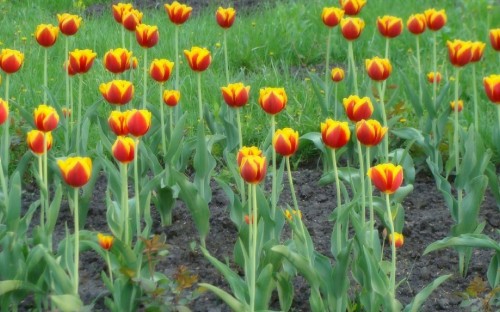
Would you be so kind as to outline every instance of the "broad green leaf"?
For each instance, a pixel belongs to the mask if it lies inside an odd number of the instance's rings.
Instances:
[[[310,132],[305,134],[300,137],[301,141],[303,139],[311,141],[315,146],[318,150],[320,150],[324,155],[327,152],[322,140],[321,133],[317,132]]]
[[[199,283],[198,285],[207,289],[211,291],[215,294],[222,300],[234,311],[248,311],[249,307],[245,304],[235,298],[225,291],[219,288],[209,284],[205,283]]]
[[[321,279],[314,268],[310,264],[306,258],[302,255],[292,251],[287,247],[283,245],[278,245],[271,248],[271,251],[276,252],[280,254],[293,264],[296,269],[300,272],[312,287],[321,283]]]
[[[449,274],[447,275],[441,276],[437,278],[423,289],[415,296],[410,304],[405,307],[404,312],[418,312],[425,301],[433,291],[449,278],[453,275]]]
[[[491,259],[490,263],[488,267],[487,274],[488,281],[490,285],[491,288],[494,289],[499,286],[499,282],[500,280],[498,276],[500,275],[500,253],[498,250],[496,253]]]
[[[70,294],[66,294],[64,295],[52,295],[50,296],[51,300],[55,306],[59,308],[62,311],[69,311],[67,312],[75,311],[79,311],[82,309],[83,305],[82,301],[80,299],[77,295]]]
[[[293,301],[294,293],[294,289],[291,276],[284,271],[280,271],[275,276],[277,284],[277,288],[280,305],[281,311],[289,311],[291,307]]]
[[[268,308],[272,293],[275,287],[275,284],[273,280],[273,266],[270,262],[264,268],[260,270],[256,283],[256,287],[255,302],[256,300],[255,309],[258,310],[264,309]]]
[[[53,233],[56,224],[60,209],[62,197],[62,184],[58,182],[57,188],[51,203],[50,204],[48,213],[47,218],[47,222],[46,229],[47,233]]]
[[[414,128],[408,127],[402,127],[404,128],[399,128],[390,130],[390,133],[400,138],[407,140],[414,140],[419,144],[423,144],[424,142],[424,138],[420,130]]]
[[[16,232],[19,223],[21,210],[21,182],[20,177],[17,171],[13,176],[10,181],[10,188],[8,196],[8,205],[6,223],[9,230],[13,232]]]
[[[0,281],[0,296],[2,296],[6,294],[7,293],[18,290],[26,290],[36,292],[41,292],[41,289],[40,289],[34,285],[28,282],[20,280],[6,280],[4,281]]]
[[[166,186],[159,188],[154,192],[153,201],[158,212],[159,212],[161,219],[161,223],[164,227],[172,224],[172,212],[176,202],[176,200],[174,197],[174,193],[173,189],[169,186]]]
[[[424,255],[433,251],[445,248],[452,247],[472,247],[476,248],[493,249],[500,253],[500,244],[486,235],[482,234],[464,234],[457,237],[448,237],[430,244],[424,251]]]

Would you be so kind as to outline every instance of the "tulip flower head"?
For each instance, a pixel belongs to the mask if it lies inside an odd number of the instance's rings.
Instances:
[[[457,67],[462,67],[466,65],[471,61],[472,57],[472,51],[473,43],[469,41],[455,40],[452,42],[447,40],[447,44],[449,55],[449,57],[451,64]]]
[[[385,15],[387,16],[379,17],[377,19],[377,26],[379,31],[381,35],[387,38],[394,38],[398,36],[402,33],[403,27],[403,23],[401,18],[393,16],[389,16]]]
[[[21,52],[17,50],[6,49],[2,49],[1,53],[0,54],[0,68],[7,74],[11,74],[17,72],[21,67],[23,63],[24,59],[24,54]]]
[[[282,111],[286,107],[287,101],[287,95],[284,88],[271,88],[267,87],[269,88],[264,88],[260,89],[259,102],[260,106],[265,112],[269,114],[274,115]]]
[[[403,170],[402,166],[398,165],[397,166],[391,163],[383,163],[370,168],[368,171],[368,175],[373,183],[377,189],[383,193],[388,194],[394,194],[401,185],[403,181]]]
[[[460,112],[463,110],[463,100],[458,100],[458,105],[457,109],[459,113]],[[456,102],[455,101],[451,101],[450,103],[450,107],[452,112],[455,111]]]
[[[323,143],[328,147],[333,149],[337,149],[343,147],[349,142],[351,133],[347,122],[344,122],[333,120],[329,118],[323,123],[321,123],[321,132]]]
[[[357,122],[363,119],[369,119],[373,113],[374,109],[373,105],[369,97],[365,97],[361,98],[356,95],[352,95],[347,98],[343,98],[343,103],[346,113],[347,117],[353,122]]]
[[[8,119],[9,115],[9,107],[8,102],[0,98],[0,125],[4,124],[7,119]]]
[[[52,107],[48,106],[44,104],[40,104],[34,111],[34,123],[37,129],[44,132],[49,132],[54,130],[58,126],[59,120],[59,116],[56,110]]]
[[[248,155],[243,158],[239,167],[240,174],[244,181],[250,184],[257,184],[261,182],[265,178],[266,174],[267,168],[266,158],[262,156],[256,155]]]
[[[290,222],[292,222],[295,216],[296,219],[297,218],[302,219],[302,212],[299,210],[291,209],[287,209],[284,211],[284,215],[286,219]]]
[[[150,66],[149,73],[151,77],[152,78],[156,81],[162,83],[166,82],[170,77],[172,70],[174,66],[174,63],[166,59],[154,59],[151,64]]]
[[[127,112],[116,111],[112,111],[108,119],[108,124],[112,132],[116,134],[118,136],[124,136],[128,134],[129,133],[126,122],[126,118]]]
[[[339,3],[344,11],[346,15],[357,15],[366,4],[367,0],[339,0]]]
[[[426,19],[426,24],[429,29],[433,31],[437,31],[444,27],[447,21],[447,16],[444,9],[438,11],[434,9],[429,9],[425,11],[424,10],[424,14]]]
[[[131,65],[131,61],[132,53],[126,49],[122,48],[118,48],[116,49],[112,49],[105,53],[103,61],[105,68],[112,73],[117,74],[122,73],[126,70],[130,69]]]
[[[123,18],[124,13],[129,11],[133,9],[133,7],[131,3],[119,3],[112,5],[112,10],[115,21],[121,24],[122,24]]]
[[[110,235],[104,235],[100,233],[98,233],[97,236],[99,245],[105,250],[108,251],[111,249],[114,241],[114,237]]]
[[[196,46],[191,48],[191,50],[184,50],[184,53],[190,66],[193,71],[201,72],[207,69],[211,63],[211,55],[209,50],[205,48],[197,47]]]
[[[51,24],[42,24],[38,25],[35,31],[35,38],[40,45],[46,48],[50,47],[54,45],[56,41],[58,36],[59,28]]]
[[[151,125],[151,121],[152,115],[150,111],[146,110],[138,110],[134,109],[126,112],[125,120],[128,131],[132,136],[137,137],[141,137],[147,133]]]
[[[375,58],[365,60],[365,66],[369,77],[373,80],[378,81],[382,81],[388,78],[392,71],[392,66],[389,60],[384,58],[374,57]]]
[[[118,136],[113,145],[112,146],[112,152],[115,159],[120,162],[124,164],[128,164],[134,160],[135,144],[134,140],[132,138],[123,136]]]
[[[415,35],[417,35],[421,34],[425,31],[426,27],[426,18],[424,14],[418,13],[420,14],[415,14],[410,16],[408,19],[407,23],[407,27],[408,31]]]
[[[92,171],[92,162],[90,158],[86,157],[69,157],[65,159],[57,161],[61,174],[65,183],[72,187],[76,188],[81,187],[88,183],[90,179]]]
[[[253,220],[254,220],[253,216],[245,215],[244,218],[245,223],[248,225],[253,224]]]
[[[294,154],[298,150],[299,142],[299,136],[298,132],[290,128],[285,128],[279,129],[274,134],[272,143],[274,148],[277,153],[285,157],[288,157]]]
[[[121,80],[114,80],[107,83],[100,83],[99,90],[106,101],[111,104],[118,105],[123,105],[128,103],[132,98],[134,94],[134,88],[133,84],[129,81]]]
[[[70,111],[72,110],[66,107],[63,107],[61,110],[64,118],[66,118],[70,117],[72,112]]]
[[[27,133],[27,144],[30,149],[34,154],[39,156],[44,154],[44,136],[46,136],[46,143],[47,147],[46,150],[48,151],[50,150],[52,146],[53,138],[51,132],[48,132],[44,133],[43,131],[37,130],[32,130]]]
[[[165,4],[164,6],[167,13],[171,22],[177,25],[180,25],[186,22],[189,18],[192,11],[192,7],[180,3],[176,1],[172,2],[174,3],[169,4]]]
[[[500,51],[500,28],[496,28],[498,29],[491,29],[489,32],[489,36],[491,45],[494,50],[499,51]]]
[[[344,15],[344,11],[341,9],[334,7],[324,7],[321,16],[323,22],[326,26],[330,27],[334,27],[338,25],[342,19]]]
[[[59,30],[65,35],[67,36],[71,36],[75,34],[79,30],[82,20],[82,18],[77,15],[76,15],[65,13],[61,14],[57,14]]]
[[[76,49],[69,53],[69,65],[73,71],[77,74],[82,74],[88,72],[92,66],[97,54],[91,50],[87,49],[83,50]]]
[[[238,152],[237,157],[237,161],[238,167],[241,166],[241,163],[244,157],[251,155],[261,156],[264,154],[263,153],[258,147],[252,146],[251,147],[243,146]]]
[[[496,103],[494,104],[500,105],[500,75],[491,75],[489,76],[484,78],[483,81],[484,87],[487,95],[491,102]]]
[[[336,67],[331,70],[331,78],[333,82],[340,82],[344,79],[345,75],[345,74],[343,69],[339,67]]]
[[[171,107],[175,107],[178,103],[180,98],[180,91],[176,90],[164,90],[163,95],[163,100],[166,105]]]
[[[395,247],[398,248],[402,247],[404,243],[404,238],[403,234],[396,232],[394,232],[395,242]],[[390,244],[392,244],[392,234],[389,234],[388,239]]]
[[[137,26],[141,24],[142,23],[143,13],[135,9],[130,9],[132,10],[126,11],[124,12],[122,18],[122,24],[125,29],[131,32],[136,30]]]
[[[155,46],[158,42],[159,38],[158,26],[152,26],[144,24],[138,24],[135,30],[136,36],[137,41],[140,46],[144,48],[151,48]]]
[[[221,88],[222,93],[224,100],[228,106],[234,108],[238,108],[243,106],[247,104],[249,98],[250,86],[246,86],[242,83],[236,83],[234,84],[230,84],[227,86]]]
[[[483,56],[485,47],[486,45],[485,43],[478,41],[474,42],[472,42],[472,53],[471,62],[477,62],[481,60]]]
[[[225,8],[219,7],[216,12],[216,20],[219,26],[226,29],[231,27],[233,25],[236,15],[236,10],[233,8]]]
[[[435,73],[433,72],[429,72],[427,75],[427,79],[429,83],[434,83],[434,80],[436,80],[436,82],[438,85],[441,81],[442,77],[440,72]]]
[[[377,120],[372,119],[368,120],[362,120],[356,123],[356,136],[360,143],[366,146],[370,147],[378,145],[382,140],[386,134],[388,129],[387,127],[383,127]]]
[[[362,19],[354,17],[355,18],[349,17],[345,18],[343,18],[340,23],[342,35],[344,36],[344,38],[350,41],[356,40],[361,34],[365,26],[365,22]]]

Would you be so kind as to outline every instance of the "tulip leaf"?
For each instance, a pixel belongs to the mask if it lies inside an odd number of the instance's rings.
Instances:
[[[55,190],[54,196],[51,203],[50,204],[47,216],[47,220],[46,231],[48,233],[53,233],[56,224],[60,209],[62,197],[62,184],[58,183],[56,191]]]
[[[316,285],[320,284],[321,280],[320,276],[316,272],[315,268],[311,267],[307,259],[302,255],[290,250],[289,248],[283,245],[277,245],[273,247],[272,246],[271,251],[276,252],[280,254],[292,263],[292,264],[304,277],[310,285]]]
[[[51,295],[50,298],[54,305],[62,311],[80,311],[83,306],[83,304],[78,295],[68,294],[64,294],[66,295]]]
[[[176,202],[173,189],[169,186],[165,186],[160,188],[159,188],[154,192],[153,201],[158,212],[159,212],[161,219],[161,223],[164,227],[172,224],[172,212]]]
[[[393,129],[390,130],[391,134],[392,134],[400,138],[407,140],[414,140],[420,145],[424,144],[424,138],[421,131],[417,129],[410,127],[405,127],[401,128]]]
[[[328,153],[327,152],[322,140],[321,133],[317,132],[310,132],[305,134],[300,137],[301,141],[303,139],[311,141],[315,146],[318,150],[319,150],[324,154]]]
[[[289,311],[293,302],[294,290],[291,276],[283,271],[279,271],[281,272],[276,273],[275,277],[277,284],[277,288],[279,300],[281,311]]]
[[[405,307],[404,312],[415,312],[420,311],[421,306],[422,306],[431,293],[438,287],[449,278],[453,275],[452,274],[448,274],[448,275],[441,276],[437,278],[423,289],[415,296],[410,304]]]
[[[83,188],[83,192],[80,198],[79,207],[80,229],[83,229],[85,224],[92,197],[95,187],[95,185],[100,175],[101,167],[101,160],[98,158],[93,160],[92,166],[92,170],[90,178],[86,185]]]
[[[424,109],[423,105],[424,101],[420,101],[419,94],[414,90],[419,90],[417,89],[416,89],[414,84],[409,81],[406,74],[402,72],[400,76],[405,87],[406,93],[407,97],[408,95],[409,102],[412,106],[417,116],[422,116],[423,114]],[[427,108],[427,110],[431,115],[434,113],[434,110],[432,106],[431,106]]]
[[[244,304],[225,291],[221,289],[210,284],[204,283],[199,283],[198,285],[207,289],[211,291],[215,294],[222,300],[234,311],[248,311],[249,307],[245,304]]]
[[[318,103],[320,103],[320,107],[322,112],[322,116],[328,116],[328,108],[326,105],[324,98],[325,98],[323,93],[322,92],[325,88],[325,85],[323,80],[317,75],[310,72],[307,73],[309,77],[313,83],[311,84]]]
[[[214,178],[214,179],[222,189],[225,193],[228,200],[228,207],[231,219],[239,230],[244,219],[243,209],[242,205],[240,201],[230,186],[226,182],[219,178]]]
[[[500,283],[499,284],[500,279],[499,279],[498,275],[500,275],[500,253],[498,250],[494,256],[493,254],[493,256],[488,267],[487,274],[488,281],[492,289],[494,289],[498,287]]]
[[[256,283],[255,288],[256,293],[255,294],[255,309],[258,310],[266,309],[268,307],[275,284],[273,278],[273,265],[269,262],[265,267],[260,270]]]
[[[492,249],[496,251],[496,252],[500,252],[500,244],[486,235],[482,234],[463,234],[457,237],[447,237],[441,240],[435,242],[429,245],[424,251],[424,255],[433,251],[445,248],[452,247],[469,247],[487,249]]]
[[[489,184],[489,188],[495,199],[498,208],[500,209],[500,186],[499,179],[497,175],[495,165],[491,162],[490,162],[487,167],[485,171],[486,176],[487,174]]]
[[[216,163],[214,157],[210,153],[209,148],[207,144],[207,138],[205,135],[205,126],[202,120],[201,122],[198,123],[197,140],[196,150],[193,162],[193,166],[195,170],[194,184],[195,184],[197,188],[199,193],[202,197],[207,203],[211,201],[212,194],[210,186],[210,181],[212,176],[212,172],[215,167]]]
[[[6,210],[7,212],[6,221],[7,227],[9,231],[16,232],[19,222],[21,210],[21,182],[19,172],[15,172],[10,182],[10,187],[9,194],[3,194],[8,196],[8,206]]]

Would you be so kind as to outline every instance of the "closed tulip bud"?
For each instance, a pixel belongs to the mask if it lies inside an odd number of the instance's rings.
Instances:
[[[243,159],[243,158],[250,155],[261,156],[263,155],[263,153],[258,147],[252,146],[250,147],[244,146],[238,151],[237,158],[237,163],[239,168]]]
[[[460,112],[463,110],[463,100],[458,100],[458,104],[457,111]],[[455,101],[451,101],[450,104],[451,111],[455,111],[456,102]]]
[[[395,247],[398,248],[402,247],[404,243],[404,238],[403,234],[396,232],[394,232],[395,242]],[[392,244],[392,234],[389,234],[388,239],[390,244]]]
[[[378,145],[382,140],[386,134],[388,129],[387,127],[383,127],[377,120],[369,119],[371,120],[362,120],[356,123],[356,135],[359,142],[364,145],[369,147]]]
[[[48,106],[44,104],[40,104],[34,111],[34,119],[35,127],[39,130],[45,132],[49,132],[54,130],[58,125],[59,120],[59,116],[56,110],[52,107]]]
[[[472,48],[473,44],[469,41],[455,40],[452,42],[447,40],[447,44],[449,55],[449,57],[451,64],[457,67],[463,67],[471,61],[472,57]]]
[[[361,98],[356,95],[352,95],[347,98],[343,98],[343,104],[347,117],[353,122],[357,122],[363,119],[369,119],[373,113],[374,109],[373,105],[369,97],[365,97]]]
[[[105,250],[108,251],[111,249],[114,241],[114,237],[110,235],[104,235],[100,233],[98,233],[97,236],[99,245]]]
[[[259,100],[258,100],[261,107],[265,112],[269,114],[274,115],[282,111],[286,107],[287,101],[287,95],[284,88],[260,88]]]
[[[236,12],[234,8],[225,8],[219,7],[217,11],[216,12],[216,20],[219,26],[223,28],[230,28],[233,24],[236,16]]]
[[[329,118],[323,123],[321,123],[321,132],[323,143],[328,147],[333,149],[337,149],[345,146],[348,142],[350,138],[351,133],[347,122],[342,122],[334,120]]]
[[[394,194],[401,185],[403,181],[403,168],[399,165],[395,166],[394,164],[390,163],[383,163],[370,168],[368,171],[368,175],[373,183],[377,189],[383,193],[388,194]]]
[[[124,164],[130,163],[134,160],[135,144],[134,140],[132,138],[123,136],[118,136],[114,143],[112,147],[112,152],[115,159],[120,162]]]
[[[105,53],[103,61],[105,68],[109,71],[116,74],[122,73],[126,70],[130,69],[131,65],[131,61],[132,53],[126,49],[122,48],[118,48],[116,49],[112,49]]]
[[[292,222],[294,217],[297,218],[302,219],[302,212],[299,210],[291,209],[287,209],[284,211],[284,215],[287,220],[291,222],[291,220]]]
[[[136,36],[137,41],[140,46],[144,48],[151,48],[155,46],[158,42],[159,38],[158,26],[152,26],[144,24],[141,24],[137,26],[135,30]]]
[[[267,167],[266,158],[261,156],[255,155],[248,155],[243,158],[239,167],[240,171],[240,174],[244,181],[250,184],[257,184],[261,182],[265,178]]]
[[[285,157],[291,156],[298,150],[299,142],[299,136],[298,132],[290,128],[284,128],[282,129],[278,129],[274,134],[272,143],[274,148],[277,153]]]
[[[9,107],[8,102],[0,98],[0,125],[4,124],[7,119],[8,119],[9,113]]]
[[[355,40],[360,36],[365,26],[365,24],[363,20],[359,18],[354,18],[348,17],[342,19],[340,24],[341,28],[342,36],[343,34],[344,38],[350,41]]]
[[[131,62],[131,68],[133,69],[137,69],[138,67],[139,66],[137,57],[132,57]]]
[[[40,45],[44,47],[50,47],[54,45],[56,41],[58,36],[59,28],[53,25],[49,24],[41,24],[37,26],[35,33],[35,38]]]
[[[69,65],[76,74],[82,74],[88,72],[92,66],[97,54],[91,50],[88,49],[82,50],[77,49],[69,53]]]
[[[489,76],[484,78],[483,81],[484,87],[487,95],[491,102],[495,103],[496,104],[500,104],[500,75],[491,75]]]
[[[425,31],[426,27],[426,19],[424,14],[418,13],[420,14],[415,14],[410,16],[407,22],[407,28],[410,33],[417,35],[421,34]]]
[[[357,15],[366,4],[367,0],[339,0],[339,3],[344,11],[346,15]]]
[[[389,60],[384,58],[374,57],[374,58],[365,60],[365,66],[369,77],[373,80],[378,81],[382,81],[387,79],[390,75],[392,71],[392,66]]]
[[[46,143],[47,147],[46,150],[48,151],[51,149],[52,145],[53,138],[51,132],[47,132],[45,133],[39,130],[32,130],[27,133],[27,142],[28,146],[33,153],[37,155],[43,155],[44,153],[44,136],[46,136]]]
[[[321,17],[324,24],[329,27],[333,27],[337,26],[340,22],[344,15],[344,11],[341,9],[334,7],[325,7],[322,12]]]
[[[151,64],[150,66],[149,73],[152,78],[156,81],[162,83],[166,82],[170,77],[172,70],[174,66],[174,63],[166,59],[154,59]]]
[[[107,102],[111,104],[118,105],[123,105],[128,103],[132,98],[134,94],[134,88],[133,84],[129,81],[121,80],[114,80],[107,83],[100,84],[99,89],[102,95]]]
[[[70,117],[72,112],[70,111],[72,110],[66,107],[63,107],[62,110],[63,117],[66,118]]]
[[[108,124],[112,132],[116,134],[118,136],[124,136],[128,134],[129,132],[126,123],[126,118],[127,112],[113,111],[112,111],[108,119]]]
[[[184,50],[184,53],[190,66],[192,70],[200,72],[205,70],[208,68],[211,63],[211,56],[210,51],[205,48],[196,47],[192,47],[191,50]]]
[[[178,103],[180,98],[180,92],[177,90],[165,90],[163,93],[163,100],[166,105],[171,107],[175,107]]]
[[[65,13],[61,14],[57,14],[59,30],[65,35],[68,36],[74,35],[79,29],[82,21],[82,18],[77,15],[76,15]]]
[[[333,82],[340,82],[344,79],[345,75],[344,71],[342,68],[336,67],[331,70],[331,78]]]
[[[429,9],[424,12],[424,13],[426,20],[426,24],[429,29],[433,31],[437,31],[444,27],[447,21],[447,16],[444,9],[437,11],[434,9]]]
[[[242,83],[237,83],[233,84],[229,84],[228,86],[221,88],[222,93],[225,103],[231,107],[236,108],[241,107],[247,104],[249,98],[250,86],[246,86]]]
[[[491,29],[489,32],[489,36],[491,45],[494,50],[499,51],[500,51],[500,28],[496,28],[498,29]]]
[[[385,16],[381,17],[377,17],[377,26],[379,31],[382,36],[389,38],[394,38],[398,36],[402,33],[403,27],[403,23],[401,18],[393,16]]]
[[[245,223],[249,225],[252,224],[253,224],[254,219],[253,216],[245,215],[244,218]]]
[[[140,137],[146,134],[150,128],[152,115],[150,111],[146,110],[138,110],[134,109],[126,112],[126,117],[125,121],[129,134],[135,137]]]
[[[471,62],[477,62],[481,60],[483,56],[485,47],[486,45],[485,43],[478,41],[472,43],[472,53]]]
[[[143,13],[135,9],[131,9],[131,10],[124,12],[122,18],[122,24],[124,28],[131,32],[136,30],[136,27],[142,23]]]
[[[434,80],[438,85],[441,81],[442,77],[440,73],[441,72],[433,73],[435,72],[430,72],[427,74],[427,78],[428,82],[433,83],[434,83]]]
[[[180,25],[186,22],[189,18],[192,11],[192,7],[180,3],[176,1],[172,2],[174,3],[169,4],[165,4],[164,6],[167,13],[171,22],[177,25]]]
[[[21,52],[16,50],[6,49],[2,49],[1,53],[0,54],[0,68],[7,74],[11,74],[17,72],[21,67],[23,63],[24,59],[24,54]]]
[[[133,9],[133,7],[131,3],[119,3],[112,5],[112,8],[113,16],[116,22],[122,24],[123,16],[124,13],[129,11]]]
[[[57,163],[59,167],[62,176],[65,183],[72,187],[76,188],[81,187],[88,183],[91,177],[92,169],[92,162],[90,158],[86,157],[69,157],[64,160],[58,160]]]

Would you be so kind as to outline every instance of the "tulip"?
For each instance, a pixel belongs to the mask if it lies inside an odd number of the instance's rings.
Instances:
[[[483,56],[485,47],[486,45],[485,43],[478,41],[474,42],[472,42],[472,53],[471,62],[477,62],[481,60]]]
[[[54,45],[56,41],[58,36],[59,28],[53,25],[49,24],[41,24],[39,25],[38,25],[35,31],[35,38],[40,45],[44,47],[50,47]]]
[[[68,36],[72,36],[78,31],[82,21],[82,18],[77,15],[76,15],[65,13],[61,14],[57,14],[59,30],[65,35]]]
[[[184,50],[184,53],[192,70],[196,71],[201,72],[207,69],[211,63],[211,56],[210,51],[204,48],[196,47],[192,47],[191,50]]]
[[[72,112],[71,109],[67,108],[68,107],[64,107],[60,110],[62,110],[63,117],[66,118],[70,117]]]
[[[52,107],[48,106],[44,104],[40,104],[34,111],[34,119],[35,127],[39,130],[44,132],[48,132],[53,131],[57,127],[59,120],[59,116],[56,110]]]
[[[343,18],[340,23],[342,35],[344,36],[344,38],[350,41],[357,39],[361,34],[365,26],[365,24],[363,20],[359,18],[354,17],[354,18],[349,17],[347,18]]]
[[[324,7],[321,16],[323,22],[326,26],[330,27],[334,27],[338,25],[342,19],[344,15],[344,10],[334,7]]]
[[[266,158],[261,156],[255,155],[248,155],[243,158],[239,167],[240,174],[244,181],[250,184],[257,184],[261,182],[265,178],[267,169]]]
[[[76,188],[81,187],[88,183],[90,179],[92,170],[92,162],[90,158],[86,157],[69,157],[64,160],[58,160],[57,163],[59,167],[62,176],[66,184],[72,187]]]
[[[364,145],[369,147],[378,145],[382,140],[386,134],[388,129],[387,127],[383,127],[377,120],[372,119],[368,120],[362,120],[356,123],[356,136],[360,143]]]
[[[302,213],[300,210],[292,209],[286,209],[284,212],[284,214],[285,218],[289,221],[293,221],[294,216],[295,217],[299,217],[297,218],[302,219]]]
[[[403,179],[403,168],[399,165],[395,166],[394,164],[390,163],[383,163],[370,168],[368,171],[368,175],[377,189],[383,193],[388,194],[393,194],[401,186]]]
[[[263,153],[258,147],[252,146],[251,147],[243,146],[238,152],[237,157],[237,161],[238,167],[241,166],[241,163],[244,157],[252,155],[258,156],[262,156],[264,154]]]
[[[457,67],[461,67],[467,65],[471,61],[472,57],[472,50],[473,44],[469,41],[455,40],[452,42],[447,40],[447,45],[448,49],[450,62]]]
[[[500,104],[500,75],[491,75],[489,76],[484,78],[483,81],[484,87],[487,95],[491,102],[495,103],[496,104]]]
[[[392,16],[386,16],[380,17],[377,18],[377,26],[379,31],[382,36],[389,38],[394,38],[398,36],[402,33],[403,27],[403,23],[401,18]]]
[[[113,133],[114,133],[118,136],[123,136],[128,134],[129,133],[126,122],[126,118],[127,112],[113,111],[112,111],[108,119],[108,124]]]
[[[102,95],[107,102],[111,104],[119,105],[123,105],[128,103],[132,98],[134,94],[134,88],[133,84],[129,81],[121,80],[114,80],[107,83],[100,83],[99,89]]]
[[[131,60],[131,68],[133,69],[137,69],[139,65],[138,66],[138,61],[137,57],[132,57]]]
[[[0,125],[4,124],[7,119],[8,119],[9,115],[9,107],[8,102],[0,98]]]
[[[298,132],[290,128],[284,128],[282,129],[278,129],[274,134],[272,143],[274,148],[277,153],[285,157],[291,156],[298,150],[299,140],[299,136]]]
[[[365,97],[361,98],[356,95],[352,95],[347,98],[343,98],[343,103],[346,113],[347,117],[353,122],[357,122],[363,119],[369,119],[373,112],[374,108],[372,103],[369,97]]]
[[[287,103],[287,96],[284,88],[271,88],[267,87],[269,88],[264,88],[260,89],[259,103],[262,109],[267,113],[273,115],[277,114],[285,108]]]
[[[424,13],[426,20],[426,24],[429,29],[433,31],[437,31],[441,29],[446,23],[447,21],[447,17],[444,9],[437,11],[434,9],[429,9],[424,12]]]
[[[225,8],[219,7],[217,11],[216,12],[216,20],[219,26],[226,29],[231,27],[233,24],[236,16],[236,12],[234,8]]]
[[[152,26],[144,24],[139,24],[141,25],[137,25],[136,30],[135,28],[136,38],[138,43],[141,47],[145,48],[149,48],[154,47],[157,43],[159,39],[159,35],[158,28],[157,26]]]
[[[342,68],[336,67],[331,70],[331,78],[333,82],[340,82],[344,79],[345,75],[344,71]]]
[[[109,251],[112,247],[114,241],[114,237],[110,235],[104,235],[100,233],[98,233],[97,236],[99,244],[104,250]]]
[[[392,71],[392,66],[389,60],[390,59],[375,57],[374,58],[365,60],[365,66],[369,77],[373,80],[378,81],[382,81],[388,78]]]
[[[192,7],[180,3],[176,1],[175,1],[171,4],[165,4],[164,6],[171,22],[177,25],[180,25],[186,22],[189,18],[192,11]]]
[[[489,32],[489,36],[491,45],[494,50],[499,51],[500,51],[500,28],[496,28],[498,29],[491,29]]]
[[[231,107],[236,108],[241,107],[247,104],[249,98],[250,86],[246,86],[242,83],[237,83],[233,84],[229,84],[228,86],[221,88],[222,93],[225,103]]]
[[[166,59],[154,59],[151,64],[150,66],[149,73],[152,78],[156,81],[162,83],[166,82],[170,77],[174,64],[174,63]]]
[[[112,8],[113,16],[116,22],[122,24],[123,18],[123,14],[133,9],[133,7],[131,3],[118,3],[113,5],[112,4]]]
[[[92,66],[97,54],[91,50],[87,49],[83,50],[76,49],[69,53],[69,65],[73,71],[77,74],[82,74],[88,72]]]
[[[24,54],[21,52],[16,50],[6,49],[2,49],[1,53],[0,54],[0,67],[5,73],[10,74],[17,72],[21,67],[23,63],[24,59]]]
[[[321,132],[323,143],[328,147],[333,149],[337,149],[345,146],[348,142],[350,138],[351,133],[347,122],[342,122],[334,120],[329,118],[323,123],[321,123]]]
[[[404,238],[403,234],[396,232],[394,232],[395,242],[395,247],[398,248],[402,247],[404,243]],[[390,244],[392,244],[392,234],[389,234],[388,239]]]
[[[33,153],[39,156],[44,154],[44,136],[46,136],[45,141],[46,139],[46,151],[50,150],[52,146],[53,138],[51,132],[48,132],[44,133],[43,131],[37,130],[32,130],[27,133],[27,142],[28,146]]]
[[[70,66],[69,61],[65,60],[67,61],[64,61],[63,65],[63,69],[67,72],[68,76],[73,76],[77,74],[74,69]]]
[[[116,49],[112,49],[105,53],[103,61],[105,68],[109,71],[115,74],[123,73],[126,70],[130,69],[131,63],[132,52],[130,52],[126,49],[122,48],[118,48]]]
[[[253,216],[245,215],[244,218],[245,223],[248,225],[253,224],[253,220],[254,220]]]
[[[134,109],[126,112],[125,121],[128,131],[132,136],[136,137],[140,137],[146,134],[150,128],[152,115],[150,111],[144,110],[138,110]]]
[[[367,0],[339,0],[339,2],[346,15],[357,15],[360,11],[366,4]]]
[[[463,110],[463,100],[458,100],[458,104],[457,111],[460,112]],[[450,103],[450,107],[452,111],[455,111],[456,102],[455,101],[451,101]]]
[[[113,155],[120,163],[127,164],[134,160],[135,144],[134,140],[132,138],[123,136],[118,136],[112,147],[112,151]]]
[[[180,92],[177,90],[165,90],[163,93],[163,100],[166,105],[171,107],[175,107],[177,105],[180,98]]]
[[[427,79],[429,83],[434,83],[434,80],[438,85],[441,81],[442,77],[440,73],[440,72],[435,73],[433,72],[429,72],[427,75]]]
[[[122,21],[122,23],[123,27],[129,31],[135,31],[137,26],[141,24],[142,22],[143,13],[135,9],[131,9],[131,10],[123,12]]]
[[[410,33],[417,35],[421,34],[425,31],[426,27],[426,18],[424,14],[418,13],[420,14],[415,14],[410,16],[408,19],[407,24],[407,28]]]

